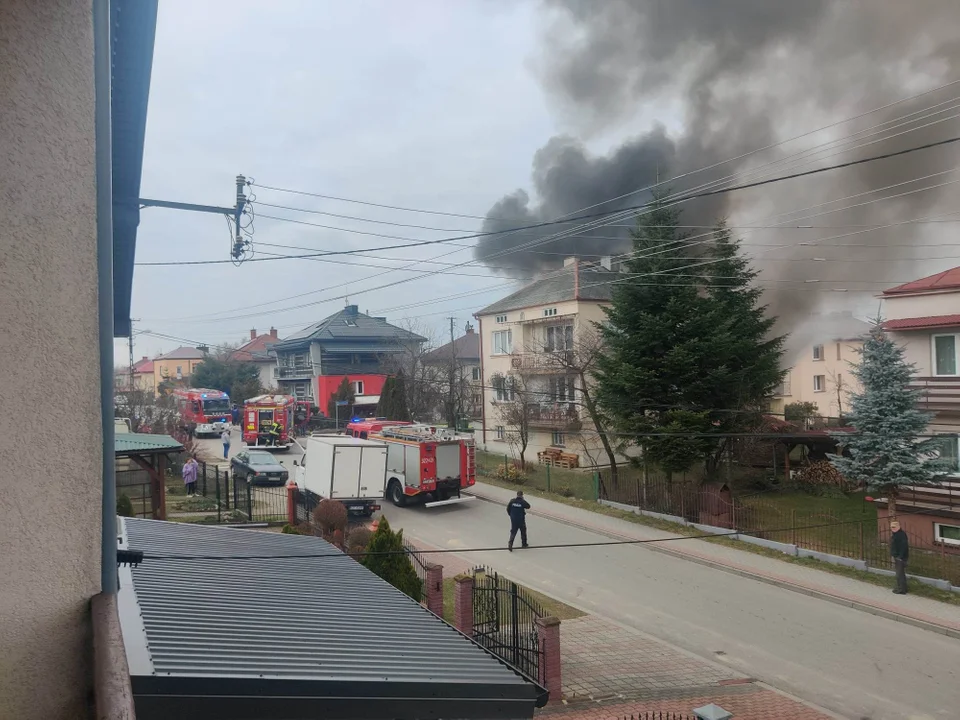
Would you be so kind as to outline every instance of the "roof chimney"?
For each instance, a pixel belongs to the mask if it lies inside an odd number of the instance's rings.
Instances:
[[[344,309],[344,314],[351,316],[356,316],[358,313],[358,305],[347,305]]]
[[[251,342],[252,340],[256,339],[257,335],[256,329],[251,329],[250,332],[250,338]]]
[[[143,361],[147,361],[149,359],[148,356],[143,356],[142,359]]]
[[[276,328],[272,327],[270,329],[270,336],[275,339],[278,338],[278,332]]]

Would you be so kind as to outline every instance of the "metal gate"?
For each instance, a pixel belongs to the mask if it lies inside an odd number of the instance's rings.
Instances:
[[[473,614],[474,640],[500,658],[534,683],[539,683],[542,658],[536,619],[545,616],[544,610],[517,584],[485,568],[477,568],[474,572],[473,595]]]

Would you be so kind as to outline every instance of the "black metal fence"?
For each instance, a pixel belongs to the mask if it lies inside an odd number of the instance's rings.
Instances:
[[[116,476],[117,494],[118,498],[126,496],[129,500],[134,517],[154,518],[151,477],[147,471],[140,469],[117,471]]]
[[[533,682],[538,682],[542,656],[536,619],[546,615],[542,607],[523,589],[513,582],[486,568],[475,569],[473,586],[474,640],[499,657]]]
[[[423,602],[426,597],[427,567],[422,553],[409,543],[404,542],[403,546],[412,565],[420,581],[420,591],[419,596],[413,599]]]
[[[176,484],[168,498],[168,517],[175,520],[213,524],[265,523],[278,525],[287,521],[287,491],[285,486],[261,486],[232,477],[229,469],[201,462],[199,466],[196,486],[197,497],[182,496],[182,484]]]

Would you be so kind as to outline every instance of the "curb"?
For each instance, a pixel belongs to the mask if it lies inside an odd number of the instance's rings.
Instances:
[[[781,579],[737,567],[690,553],[674,550],[657,543],[647,543],[646,547],[652,550],[733,574],[748,578],[794,592],[837,604],[956,639],[960,639],[960,629],[927,621],[919,618],[889,610],[862,601],[854,600]],[[583,524],[568,518],[542,511],[532,511],[531,515],[540,516],[576,528],[616,539],[631,540],[636,539],[612,531]],[[472,489],[470,493],[482,501],[499,504],[498,500],[479,494]]]

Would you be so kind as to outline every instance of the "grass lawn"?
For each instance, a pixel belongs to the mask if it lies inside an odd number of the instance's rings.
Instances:
[[[505,461],[511,461],[505,456],[476,450],[477,474],[487,481],[516,489],[548,491],[563,497],[569,497],[587,500],[595,500],[597,491],[592,472],[551,467],[537,463],[535,453],[532,462],[528,457],[525,473],[525,480],[522,484],[506,483],[497,480],[495,473],[498,467],[502,467]]]
[[[525,594],[532,600],[541,606],[548,615],[552,615],[561,620],[568,620],[583,617],[584,613],[561,602],[525,587],[518,585],[520,592]],[[455,578],[444,578],[443,583],[443,594],[444,604],[443,617],[449,623],[453,624],[454,618]]]

